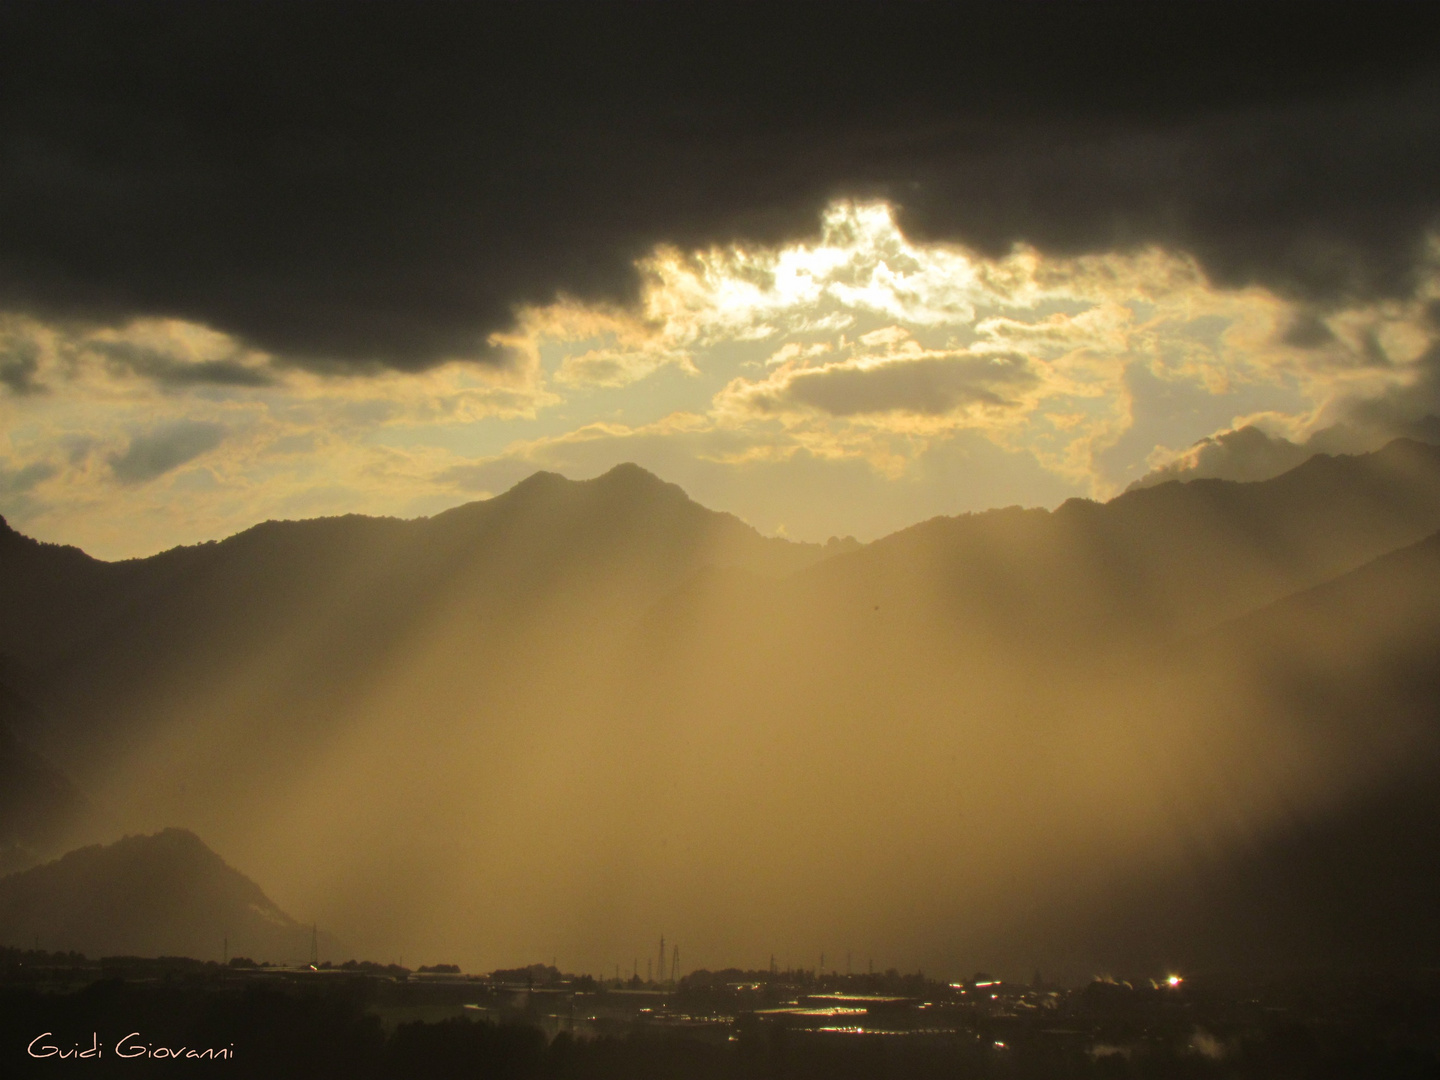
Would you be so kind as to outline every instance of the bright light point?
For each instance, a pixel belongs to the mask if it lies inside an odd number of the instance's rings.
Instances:
[[[1171,975],[1166,980],[1167,985],[1172,988],[1178,987],[1183,982],[1182,978],[1177,975]]]

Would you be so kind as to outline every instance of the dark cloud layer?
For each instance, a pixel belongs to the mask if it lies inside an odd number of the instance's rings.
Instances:
[[[836,194],[889,196],[914,236],[954,238],[994,252],[1019,239],[1062,253],[1157,241],[1192,250],[1219,282],[1264,282],[1322,306],[1348,296],[1404,293],[1440,203],[1440,80],[1425,5],[928,5],[547,5],[277,4],[73,5],[35,2],[0,9],[0,308],[99,322],[145,313],[195,318],[297,363],[362,371],[377,364],[419,369],[449,355],[475,355],[520,302],[546,302],[557,293],[623,299],[635,289],[632,261],[662,240],[686,246],[743,238],[769,242],[814,231],[817,209]]]

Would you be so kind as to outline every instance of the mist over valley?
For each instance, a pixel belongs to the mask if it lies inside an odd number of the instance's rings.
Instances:
[[[315,923],[357,956],[499,968],[556,956],[565,970],[609,974],[662,932],[685,946],[686,967],[813,963],[821,953],[943,974],[975,969],[1082,979],[1098,972],[1207,967],[1422,961],[1440,948],[1427,914],[1440,886],[1425,853],[1437,839],[1435,685],[1440,639],[1440,449],[1403,440],[1369,455],[1314,458],[1273,480],[1175,482],[1048,511],[1011,508],[925,522],[870,544],[799,544],[762,535],[633,465],[581,483],[539,473],[500,496],[420,520],[341,518],[266,523],[223,541],[110,564],[6,530],[0,538],[0,645],[7,662],[7,771],[50,769],[50,795],[6,785],[11,860],[36,863],[83,844],[186,828],[256,881],[296,926]],[[81,940],[49,924],[45,947],[139,952],[144,937]],[[218,958],[226,917],[217,912],[188,948]]]

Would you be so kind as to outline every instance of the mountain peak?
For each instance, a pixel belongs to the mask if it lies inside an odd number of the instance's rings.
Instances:
[[[629,493],[646,493],[691,501],[688,496],[680,486],[666,481],[635,463],[627,462],[616,465],[606,472],[589,482],[604,490],[622,491]]]
[[[671,486],[654,474],[633,462],[623,462],[614,466],[596,479],[606,481],[648,482],[659,485]]]
[[[188,829],[172,826],[150,836],[127,836],[120,843],[152,842],[157,848],[168,848],[173,851],[180,852],[188,851],[193,854],[200,854],[204,857],[217,859],[221,858],[208,848],[197,834]]]
[[[533,473],[515,484],[503,494],[523,490],[556,488],[568,485],[572,482],[560,473],[542,470]]]
[[[665,481],[637,464],[622,463],[589,480],[575,481],[555,472],[538,470],[494,499],[467,506],[502,505],[533,500],[568,499],[587,494],[609,500],[665,500],[688,503],[692,501],[680,486]]]
[[[184,955],[199,958],[218,956],[227,937],[236,952],[278,960],[303,956],[308,948],[308,932],[272,903],[256,883],[229,865],[191,830],[169,827],[157,834],[128,836],[109,845],[90,845],[70,852],[58,860],[0,879],[0,939],[16,941],[40,940],[46,948],[78,951],[91,955]]]

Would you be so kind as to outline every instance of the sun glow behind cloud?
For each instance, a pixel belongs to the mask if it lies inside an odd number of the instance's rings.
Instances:
[[[887,204],[836,202],[825,211],[816,237],[778,249],[736,246],[689,252],[662,246],[640,263],[641,299],[632,309],[566,299],[518,311],[512,329],[489,340],[510,362],[499,368],[458,359],[424,373],[315,374],[193,322],[150,318],[102,328],[48,324],[14,313],[0,322],[1,511],[27,531],[115,557],[223,535],[265,518],[344,512],[422,514],[501,489],[540,467],[586,477],[624,460],[638,460],[711,505],[737,512],[760,527],[818,540],[833,532],[874,536],[922,517],[1006,503],[1051,504],[1069,495],[1109,496],[1153,469],[1182,460],[1197,440],[1251,423],[1295,441],[1348,417],[1359,403],[1400,395],[1421,381],[1436,337],[1425,306],[1440,293],[1433,281],[1409,302],[1325,312],[1306,311],[1264,289],[1217,290],[1187,255],[1153,248],[1060,259],[1023,246],[992,260],[954,246],[910,243]]]
[[[734,247],[687,254],[663,248],[641,266],[647,285],[629,328],[633,361],[612,346],[606,365],[644,377],[667,361],[702,379],[707,400],[685,413],[692,436],[701,415],[712,432],[728,434],[720,453],[695,452],[716,462],[778,461],[801,456],[831,461],[860,460],[891,480],[913,479],[917,460],[966,434],[978,433],[997,448],[1028,458],[1075,493],[1104,497],[1184,452],[1196,439],[1257,418],[1277,433],[1300,438],[1333,418],[1337,403],[1370,398],[1413,380],[1434,336],[1422,307],[1433,287],[1410,303],[1314,315],[1262,289],[1213,289],[1192,258],[1156,248],[1059,260],[1022,246],[996,261],[953,247],[907,242],[888,204],[835,203],[825,213],[818,239],[777,250]],[[562,468],[587,467],[565,448],[597,441],[595,430],[577,441],[575,431],[513,448],[525,460]],[[568,304],[525,313],[534,337],[561,346],[560,372],[573,371],[578,356],[564,353],[562,334],[540,330],[574,318]],[[606,425],[613,442],[656,437],[670,422]],[[1292,329],[1307,318],[1320,340],[1300,341]],[[1035,501],[1031,492],[1016,490],[1015,501]]]

